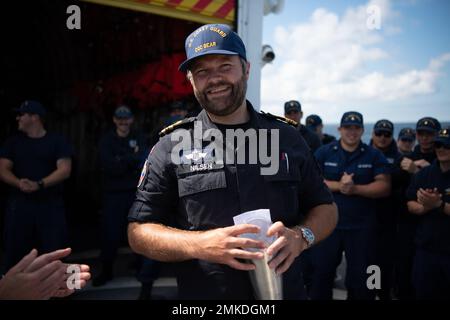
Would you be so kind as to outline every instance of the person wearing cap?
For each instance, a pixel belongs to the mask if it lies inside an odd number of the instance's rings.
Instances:
[[[374,126],[370,143],[371,146],[383,153],[387,160],[392,183],[391,193],[386,197],[378,199],[376,203],[377,230],[376,235],[376,265],[380,266],[381,274],[381,288],[375,291],[380,300],[392,300],[391,292],[394,285],[394,263],[396,255],[396,243],[397,217],[403,201],[404,185],[403,181],[408,178],[408,174],[400,168],[401,155],[393,138],[394,130],[394,124],[385,118],[376,122]]]
[[[397,215],[397,227],[395,245],[394,274],[393,281],[393,291],[396,298],[400,300],[410,300],[414,298],[414,291],[412,285],[411,278],[412,268],[415,251],[414,238],[415,228],[417,217],[411,215],[407,209],[406,190],[410,184],[411,176],[407,171],[401,169],[400,164],[404,158],[411,158],[416,138],[416,134],[413,128],[407,128],[400,129],[397,140],[397,144],[400,155],[399,161],[395,167],[395,171],[392,176],[393,184],[393,194],[395,198],[395,204]]]
[[[162,130],[160,140],[150,152],[129,218],[128,237],[133,250],[150,258],[162,261],[175,262],[179,297],[183,299],[256,299],[248,273],[256,267],[247,260],[263,258],[262,248],[275,258],[268,265],[283,276],[283,299],[301,299],[305,297],[298,257],[302,251],[325,238],[334,228],[337,218],[337,212],[330,193],[305,142],[294,128],[287,124],[284,118],[256,112],[250,102],[245,99],[250,67],[242,39],[227,25],[213,24],[200,27],[187,37],[185,45],[187,58],[179,67],[186,75],[203,110],[197,116],[186,119]],[[190,137],[201,134],[226,135],[230,132],[253,132],[251,136],[270,133],[272,138],[278,136],[270,146],[260,144],[272,149],[280,161],[278,168],[272,172],[265,174],[261,162],[249,163],[247,155],[240,161],[227,161],[212,153],[210,146],[222,148],[224,140],[203,140],[177,151],[180,135]],[[248,238],[244,234],[261,232],[258,226],[250,224],[234,225],[233,217],[245,212],[263,208],[269,209],[273,223],[266,236],[277,236],[272,244]],[[226,145],[225,149],[233,154],[242,154],[242,150],[249,150],[249,157],[253,157],[252,148],[254,139],[241,139],[243,144]]]
[[[296,122],[297,124],[297,128],[312,152],[315,152],[322,144],[320,139],[318,135],[310,129],[305,126],[306,125],[301,124],[301,120],[303,116],[303,111],[302,113],[300,101],[292,100],[286,102],[284,106],[285,113],[285,117]]]
[[[401,154],[405,156],[410,156],[413,150],[415,141],[416,139],[416,134],[413,128],[404,128],[402,129],[401,129],[398,136],[397,143],[398,149]]]
[[[305,123],[306,123],[306,127],[318,135],[320,140],[321,140],[322,145],[325,145],[332,142],[336,140],[335,136],[331,135],[328,134],[323,132],[323,124],[322,120],[319,115],[314,114],[307,116]]]
[[[169,113],[167,117],[163,121],[163,125],[155,128],[152,132],[149,145],[152,147],[158,142],[159,138],[159,132],[166,127],[177,122],[178,121],[182,120],[187,116],[188,112],[187,107],[185,101],[177,100],[172,102],[169,106]]]
[[[434,139],[441,128],[441,124],[437,119],[430,117],[426,117],[419,120],[416,125],[416,134],[418,145],[414,149],[411,158],[407,157],[404,158],[401,163],[402,169],[412,174],[415,174],[423,168],[430,165],[436,158],[434,150],[433,143]]]
[[[416,249],[413,271],[413,282],[417,299],[437,299],[450,300],[450,294],[450,127],[440,131],[435,138],[433,143],[437,158],[432,164],[419,171],[413,178],[407,191],[408,207],[411,214],[421,217],[418,223],[415,239]]]
[[[126,240],[127,213],[133,202],[141,170],[148,151],[143,136],[132,128],[134,117],[129,107],[122,105],[115,109],[112,119],[114,127],[103,134],[99,143],[99,156],[102,175],[102,189],[103,195],[102,200],[101,225],[101,251],[100,258],[102,265],[101,273],[94,278],[93,286],[101,286],[113,278],[113,267],[118,247]]]
[[[44,119],[47,110],[37,101],[27,100],[21,104],[19,108],[14,110],[17,114],[17,119],[19,133],[14,135],[5,141],[0,156],[0,179],[10,187],[5,219],[5,266],[7,270],[20,261],[33,247],[44,253],[62,248],[66,245],[67,237],[65,212],[62,192],[63,182],[71,175],[71,159],[73,151],[63,136],[47,131],[44,126]]]
[[[411,281],[412,277],[414,259],[416,252],[416,247],[414,242],[416,231],[420,218],[419,216],[409,214],[408,210],[406,206],[407,199],[403,199],[405,204],[399,212],[397,232],[398,244],[398,255],[396,265],[396,272],[397,298],[405,300],[410,299],[415,297],[415,291]],[[440,123],[437,119],[430,117],[425,117],[418,120],[416,127],[416,139],[418,143],[415,147],[412,153],[403,156],[400,163],[401,169],[408,173],[409,177],[405,178],[402,185],[405,190],[410,183],[412,176],[435,161],[436,157],[433,141],[441,127]]]
[[[324,175],[325,182],[333,193],[339,212],[339,219],[338,224],[332,235],[316,246],[311,252],[313,263],[313,269],[312,284],[310,293],[311,299],[327,300],[332,298],[332,291],[336,270],[341,260],[344,251],[347,263],[345,284],[347,289],[348,299],[374,299],[374,293],[368,289],[366,283],[368,275],[365,270],[374,263],[376,220],[375,199],[386,197],[390,192],[390,178],[387,160],[381,152],[360,141],[364,131],[363,117],[360,113],[353,111],[343,113],[339,129],[340,137],[338,141],[325,145],[318,149],[315,154],[318,163]]]

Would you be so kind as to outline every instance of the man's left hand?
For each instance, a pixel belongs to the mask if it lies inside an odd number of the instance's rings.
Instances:
[[[267,236],[272,236],[276,235],[277,239],[267,248],[267,255],[274,257],[269,263],[269,267],[276,270],[277,274],[281,274],[288,270],[291,265],[297,256],[299,256],[301,252],[307,248],[307,244],[298,230],[288,228],[281,222],[276,222],[268,229]]]

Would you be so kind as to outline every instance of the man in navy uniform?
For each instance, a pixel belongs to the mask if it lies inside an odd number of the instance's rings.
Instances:
[[[416,125],[416,135],[418,143],[414,149],[411,158],[406,157],[402,160],[401,165],[402,169],[412,174],[415,174],[423,168],[430,165],[436,158],[434,147],[433,143],[434,139],[441,128],[441,124],[437,119],[430,117],[424,117],[419,120]]]
[[[99,144],[100,160],[103,182],[103,202],[101,226],[101,253],[102,271],[93,281],[93,286],[101,286],[113,278],[113,267],[117,251],[122,241],[126,239],[127,217],[128,212],[133,202],[141,170],[147,153],[148,153],[143,136],[131,128],[134,120],[133,114],[127,106],[121,105],[115,111],[113,117],[114,128],[105,133],[101,138]]]
[[[269,209],[273,223],[266,234],[277,238],[267,249],[267,254],[274,257],[268,266],[283,274],[284,299],[305,299],[301,275],[298,265],[300,253],[331,233],[336,223],[337,213],[332,197],[321,176],[309,149],[297,131],[279,117],[256,112],[245,97],[250,65],[247,61],[245,47],[240,37],[227,25],[203,25],[186,39],[187,60],[180,65],[180,70],[186,72],[196,97],[203,109],[197,117],[189,118],[163,130],[162,137],[150,153],[145,166],[134,204],[130,211],[128,235],[131,247],[137,252],[157,260],[176,262],[179,297],[185,299],[254,299],[254,294],[247,271],[256,269],[254,265],[244,260],[253,259],[264,259],[261,250],[245,250],[265,248],[266,243],[240,236],[261,231],[257,226],[249,224],[233,225],[233,217],[247,211],[264,208]],[[269,146],[262,144],[275,152],[279,142],[276,158],[281,160],[274,174],[263,174],[261,161],[252,164],[246,159],[253,156],[253,152],[245,153],[245,161],[221,161],[208,153],[209,141],[199,141],[200,145],[182,152],[183,158],[204,161],[198,165],[173,162],[172,152],[178,143],[178,134],[198,135],[194,128],[202,125],[202,134],[234,131],[241,128],[245,132],[253,128],[251,136],[263,139],[263,134],[279,135],[279,139]],[[241,140],[244,144],[228,146],[227,151],[239,153],[244,149],[252,150],[251,138]]]
[[[346,276],[345,282],[348,294],[348,299],[373,299],[374,293],[367,288],[366,281],[368,276],[366,272],[369,265],[373,264],[376,220],[375,199],[388,196],[390,192],[390,178],[386,160],[381,152],[365,144],[361,140],[364,131],[363,122],[363,116],[357,112],[351,111],[345,113],[342,117],[339,130],[341,136],[340,140],[321,147],[316,152],[315,156],[324,174],[325,182],[333,193],[339,212],[339,221],[337,227],[331,236],[314,248],[311,252],[314,264],[313,269],[312,286],[310,294],[312,299],[331,299],[335,273],[344,251],[347,263]]]
[[[37,248],[41,254],[65,247],[67,239],[66,221],[62,191],[63,182],[70,176],[71,166],[72,148],[62,136],[47,131],[44,126],[44,118],[46,114],[46,110],[38,101],[27,100],[17,110],[16,108],[19,134],[13,136],[6,141],[0,155],[0,177],[10,188],[5,220],[5,249],[6,269],[10,268],[18,262],[33,248]]]
[[[323,132],[323,124],[322,120],[319,115],[314,114],[307,116],[305,123],[306,123],[306,127],[318,135],[320,140],[321,140],[322,145],[325,145],[334,141],[336,141],[336,138],[332,135],[327,134]]]
[[[401,154],[405,156],[409,156],[412,153],[414,146],[416,138],[416,134],[413,128],[404,128],[402,129],[401,129],[398,135],[397,143],[398,149]]]
[[[416,248],[414,241],[417,226],[419,218],[418,216],[409,214],[406,205],[406,199],[404,199],[403,207],[399,212],[397,234],[398,242],[397,272],[396,272],[398,291],[398,298],[403,300],[415,298],[414,288],[411,283],[413,264]],[[403,186],[405,190],[409,184],[411,177],[425,167],[433,163],[436,157],[433,141],[442,126],[437,119],[430,117],[425,117],[418,120],[416,127],[416,139],[418,143],[410,154],[403,156],[400,165],[405,172],[409,173],[409,177],[405,178],[403,182]]]
[[[394,262],[396,254],[395,249],[397,222],[397,216],[400,209],[400,199],[403,198],[401,194],[404,190],[401,186],[401,181],[407,173],[400,169],[400,165],[401,155],[398,150],[396,143],[393,137],[394,131],[394,126],[392,122],[386,119],[383,119],[376,122],[373,129],[370,145],[383,153],[388,162],[389,172],[391,175],[391,182],[392,186],[390,196],[379,199],[376,203],[377,219],[376,248],[376,264],[380,267],[381,273],[381,289],[377,290],[377,294],[380,300],[392,300],[391,291],[393,287],[394,271]]]
[[[408,207],[410,212],[421,217],[419,221],[415,239],[417,249],[414,261],[413,274],[413,282],[416,292],[416,299],[450,299],[450,127],[440,131],[434,141],[434,147],[438,158],[431,165],[424,168],[414,176],[407,191]]]
[[[286,118],[296,122],[298,131],[299,131],[309,147],[313,153],[322,145],[321,141],[318,135],[301,123],[301,118],[302,120],[303,114],[300,102],[295,100],[291,100],[286,102],[284,106],[285,114]]]

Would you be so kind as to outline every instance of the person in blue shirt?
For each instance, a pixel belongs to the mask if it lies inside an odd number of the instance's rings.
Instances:
[[[305,121],[306,125],[306,127],[318,135],[322,143],[322,145],[325,145],[334,141],[336,141],[336,138],[332,135],[327,134],[323,132],[323,124],[322,120],[319,115],[313,114],[307,117]]]
[[[418,223],[415,240],[416,246],[416,252],[413,269],[413,282],[417,299],[450,299],[450,127],[440,131],[434,142],[437,160],[417,173],[413,178],[407,191],[408,207],[410,213],[421,217]]]
[[[316,151],[315,155],[324,176],[325,182],[332,192],[339,211],[339,219],[337,227],[331,235],[312,250],[314,266],[311,289],[310,293],[311,299],[331,299],[335,273],[344,251],[347,263],[346,276],[345,282],[348,294],[348,299],[373,299],[374,293],[368,289],[366,283],[368,276],[367,269],[374,261],[374,249],[376,220],[375,199],[385,197],[390,194],[390,178],[387,160],[381,152],[363,143],[361,139],[364,131],[363,122],[363,116],[357,112],[352,111],[344,113],[342,117],[339,130],[341,139],[333,143],[323,146]]]
[[[295,100],[286,101],[284,106],[285,114],[286,118],[296,122],[297,129],[300,133],[312,152],[315,152],[322,144],[322,143],[318,135],[314,132],[301,123],[301,121],[303,114],[300,102]]]
[[[118,247],[126,238],[127,214],[133,202],[140,174],[146,155],[148,152],[145,142],[144,137],[131,129],[134,119],[133,114],[127,106],[120,106],[114,111],[113,120],[115,127],[107,132],[101,137],[99,145],[100,157],[100,163],[102,172],[103,184],[103,204],[101,226],[101,253],[102,271],[93,281],[93,286],[101,286],[113,278],[113,267]]]
[[[391,292],[393,287],[394,271],[395,249],[397,222],[397,216],[401,206],[403,189],[402,182],[408,174],[400,168],[401,153],[398,150],[397,145],[393,137],[394,131],[394,124],[385,118],[376,122],[373,130],[370,145],[383,153],[387,160],[391,176],[392,187],[389,196],[380,199],[376,202],[377,220],[376,247],[376,264],[380,267],[381,273],[381,289],[376,291],[378,297],[382,300],[392,300]]]
[[[416,139],[416,134],[413,128],[411,128],[407,127],[400,130],[397,141],[398,150],[402,155],[406,156],[410,155],[413,151]]]
[[[397,238],[398,250],[396,272],[398,290],[397,297],[403,300],[413,299],[415,295],[411,279],[414,259],[416,248],[414,241],[419,218],[421,217],[409,214],[406,204],[407,200],[404,198],[403,208],[399,211],[397,233]],[[405,192],[410,183],[411,177],[422,169],[433,163],[436,158],[436,154],[434,150],[434,139],[441,128],[441,124],[437,119],[430,117],[423,117],[417,121],[415,131],[417,143],[412,152],[408,154],[404,154],[400,163],[401,169],[408,174],[403,183],[403,187]],[[408,135],[403,137],[410,137],[411,133]]]
[[[47,131],[44,126],[44,119],[46,115],[46,109],[37,101],[27,100],[16,110],[19,133],[6,140],[0,155],[0,179],[8,185],[10,190],[7,202],[5,221],[5,266],[7,270],[16,264],[33,248],[37,248],[40,252],[45,253],[65,247],[67,239],[66,221],[62,191],[63,182],[70,176],[72,164],[71,159],[73,152],[71,147],[62,136]]]

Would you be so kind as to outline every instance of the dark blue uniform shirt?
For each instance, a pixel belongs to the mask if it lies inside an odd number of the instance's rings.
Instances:
[[[420,217],[418,228],[416,234],[416,245],[420,248],[434,252],[450,254],[450,216],[446,215],[437,208]],[[409,201],[417,201],[417,192],[419,188],[428,189],[438,188],[438,192],[442,194],[442,200],[447,203],[450,203],[450,171],[443,173],[440,168],[438,161],[434,161],[430,166],[424,168],[413,177],[406,194]]]
[[[383,152],[388,164],[389,173],[391,174],[391,192],[389,196],[376,200],[378,222],[382,225],[393,228],[397,220],[399,213],[402,209],[402,200],[405,189],[404,182],[404,178],[408,179],[408,173],[400,168],[400,164],[402,156],[398,149],[398,148],[394,139],[387,150]],[[372,146],[373,142],[371,141],[370,145]]]
[[[389,173],[388,164],[386,159],[381,152],[361,142],[358,148],[352,153],[347,152],[341,148],[340,140],[323,146],[316,151],[315,155],[321,169],[326,180],[335,181],[340,181],[343,173],[354,174],[353,179],[354,183],[362,185],[373,183],[376,175]],[[346,229],[362,228],[373,226],[375,219],[375,200],[357,195],[344,195],[339,192],[334,192],[333,195],[339,210],[339,219],[337,228]]]
[[[20,179],[25,178],[35,181],[39,181],[57,169],[56,164],[58,159],[71,158],[73,152],[72,147],[68,144],[62,136],[52,133],[47,132],[42,138],[31,138],[21,132],[13,136],[5,141],[4,147],[0,155],[1,158],[5,158],[13,162],[13,174]],[[35,197],[61,195],[62,187],[58,184],[44,189],[28,195],[30,197]],[[23,194],[20,190],[13,188],[12,191],[15,194]]]
[[[233,217],[247,211],[265,208],[270,209],[272,222],[281,221],[289,227],[299,224],[310,209],[318,205],[333,203],[332,196],[325,184],[315,161],[305,142],[297,130],[271,116],[258,113],[247,103],[251,119],[243,128],[279,130],[280,142],[280,166],[276,175],[264,176],[260,174],[260,164],[213,164],[199,171],[193,171],[183,165],[174,165],[171,160],[171,150],[177,142],[172,142],[169,134],[162,137],[149,155],[144,173],[143,180],[139,185],[135,202],[130,211],[129,222],[146,222],[159,223],[185,230],[206,230],[234,225]],[[233,269],[225,265],[212,263],[200,260],[190,260],[178,264],[178,277],[179,293],[182,298],[201,299],[250,299],[254,297],[247,272]],[[300,271],[297,259],[284,276],[284,296],[289,299],[300,298],[303,291]],[[204,131],[218,126],[212,123],[206,112],[202,111],[197,117],[185,121],[191,121],[186,127],[192,135],[194,120],[202,121]]]
[[[103,135],[99,143],[101,167],[103,176],[104,191],[127,191],[134,190],[137,186],[141,169],[149,150],[145,145],[145,141],[142,135],[136,132],[131,131],[127,137],[119,137],[115,130],[110,130]],[[135,151],[137,146],[137,152]]]

